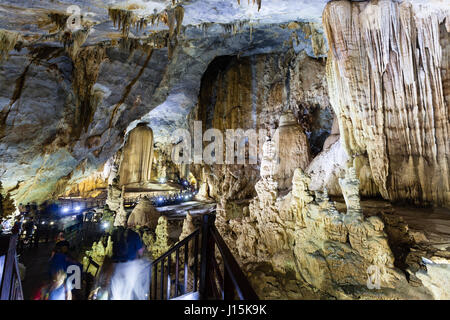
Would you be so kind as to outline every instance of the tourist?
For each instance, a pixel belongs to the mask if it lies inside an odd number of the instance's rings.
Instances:
[[[24,227],[23,228],[25,233],[25,237],[24,238],[27,244],[31,247],[32,243],[34,230],[35,226],[33,217],[31,217],[24,223]]]
[[[38,292],[38,293],[34,300],[72,300],[71,284],[70,281],[67,281],[67,275],[65,270],[61,267],[57,267],[51,270],[51,275],[50,282],[42,287]]]
[[[99,300],[143,300],[148,299],[149,284],[150,278],[150,261],[141,258],[145,248],[143,243],[138,234],[132,230],[120,227],[114,231],[112,236],[113,246],[113,254],[111,258],[106,258],[100,272],[96,289],[91,294],[89,298]]]

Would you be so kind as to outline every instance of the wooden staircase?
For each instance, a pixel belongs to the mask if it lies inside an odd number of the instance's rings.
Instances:
[[[245,300],[259,300],[257,296],[225,242],[214,225],[215,214],[205,214],[203,217],[202,226],[187,237],[178,243],[156,260],[152,262],[151,269],[150,300],[232,300],[236,299]]]

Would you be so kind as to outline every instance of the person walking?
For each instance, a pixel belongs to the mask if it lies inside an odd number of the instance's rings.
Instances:
[[[150,261],[142,258],[145,247],[139,235],[133,230],[120,227],[113,231],[112,239],[113,243],[113,254],[111,258],[106,258],[99,274],[97,285],[90,295],[90,299],[99,300],[143,300],[148,299],[150,276]]]

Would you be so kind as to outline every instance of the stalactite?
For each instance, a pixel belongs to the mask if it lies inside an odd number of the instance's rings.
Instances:
[[[159,33],[153,33],[148,37],[147,45],[154,44],[154,47],[160,48],[163,43],[168,49],[168,58],[171,59],[176,46],[179,43],[177,39],[181,31],[184,15],[184,8],[180,5],[178,5],[174,8],[167,9],[161,12],[156,12],[146,17],[139,17],[127,8],[128,9],[110,7],[108,10],[110,18],[113,20],[114,26],[121,30],[122,30],[123,38],[127,38],[130,30],[130,26],[134,26],[136,30],[141,31],[149,25],[153,26],[162,23],[169,27],[168,35],[168,39],[164,39],[164,36],[159,35]]]
[[[181,30],[182,24],[184,17],[184,7],[180,6],[177,6],[175,9],[175,16],[177,24],[176,28],[176,32],[177,36],[179,35]]]
[[[96,82],[101,64],[106,57],[105,48],[96,46],[94,47],[87,47],[80,50],[73,61],[74,66],[73,73],[73,86],[77,99],[77,106],[74,117],[74,125],[73,130],[74,136],[79,137],[83,129],[86,131],[93,118],[96,108],[96,106],[93,102],[93,87]]]
[[[220,24],[224,32],[229,34],[236,35],[237,33],[242,31],[247,25],[251,27],[249,20],[242,20],[244,21],[233,22],[235,23]]]
[[[61,35],[61,39],[60,40],[63,44],[65,49],[71,58],[74,60],[83,44],[84,44],[89,34],[90,29],[89,28],[85,28],[76,31],[72,33],[70,32],[66,32]]]
[[[130,28],[130,26],[136,23],[136,20],[133,14],[133,12],[125,9],[113,8],[108,8],[108,13],[113,22],[114,26],[121,30],[123,35],[126,36],[128,35]]]
[[[204,36],[205,36],[210,26],[214,24],[210,22],[203,22],[205,23],[201,23],[199,27],[203,32]]]
[[[141,184],[150,182],[153,157],[153,130],[146,125],[141,123],[134,129],[130,132],[124,147],[122,159],[119,170],[120,182],[121,186],[133,184]]]
[[[173,53],[176,47],[176,44],[169,40],[168,43],[167,48],[168,46],[168,59],[171,60],[173,56]]]
[[[367,154],[373,178],[383,197],[392,200],[404,200],[439,205],[450,205],[449,161],[450,147],[448,140],[450,132],[448,107],[445,102],[442,66],[444,65],[441,44],[449,39],[449,32],[440,34],[439,29],[441,24],[450,19],[449,9],[441,11],[425,6],[417,7],[411,2],[379,1],[361,2],[334,1],[328,3],[323,14],[323,22],[329,45],[327,73],[331,103],[338,118],[342,139],[349,155],[355,156]]]
[[[319,56],[326,55],[326,49],[325,40],[323,35],[319,30],[321,29],[321,25],[312,22],[309,22],[305,23],[301,23],[301,26],[302,30],[305,34],[306,39],[310,39],[314,55],[318,57]]]
[[[252,0],[253,6],[256,3],[258,7],[258,12],[261,8],[262,0]],[[240,0],[237,0],[238,5],[240,5]],[[250,4],[250,0],[248,0],[248,4]]]
[[[19,39],[19,34],[15,32],[0,29],[0,63],[3,59],[7,59],[9,52],[14,49],[15,46]]]
[[[172,38],[175,30],[175,15],[174,10],[168,10],[167,13],[168,19],[169,37]]]

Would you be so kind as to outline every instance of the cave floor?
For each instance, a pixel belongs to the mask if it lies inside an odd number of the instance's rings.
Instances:
[[[362,200],[361,204],[364,216],[383,215],[396,219],[394,229],[400,224],[405,222],[407,232],[412,238],[415,247],[420,248],[421,253],[440,258],[450,261],[450,209],[444,208],[420,207],[409,205],[392,204],[387,201],[379,200]],[[346,209],[344,202],[339,200],[335,200],[337,210],[344,213]]]
[[[444,208],[428,209],[409,207],[400,207],[394,206],[395,213],[402,217],[409,227],[412,232],[420,232],[424,235],[417,235],[424,240],[428,240],[434,247],[440,250],[450,250],[450,210]]]

